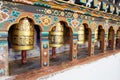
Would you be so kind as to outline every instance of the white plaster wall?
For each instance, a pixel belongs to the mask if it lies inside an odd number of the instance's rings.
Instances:
[[[94,62],[91,62],[91,63],[78,66],[76,66],[67,70],[60,72],[59,72],[56,74],[52,74],[48,76],[46,76],[43,78],[39,78],[36,80],[120,80],[120,53],[118,53],[118,54],[103,58]]]

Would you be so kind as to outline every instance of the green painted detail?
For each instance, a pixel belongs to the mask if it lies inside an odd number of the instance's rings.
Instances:
[[[85,12],[84,15],[91,16],[91,13],[87,12]]]
[[[49,26],[44,26],[44,31],[48,31]]]
[[[47,44],[43,44],[43,48],[46,49],[48,48],[48,45]]]
[[[77,57],[76,53],[74,56],[73,54],[73,58],[76,59]]]
[[[0,46],[7,46],[8,44],[9,43],[5,40],[0,40]]]
[[[42,37],[47,37],[49,34],[49,32],[42,32]]]
[[[78,34],[79,33],[75,32],[74,31],[73,36],[78,36]]]
[[[81,18],[79,22],[82,23],[83,20]]]
[[[113,20],[111,17],[109,20]]]
[[[1,31],[4,27],[4,23],[0,23],[0,29]]]
[[[51,8],[51,6],[47,4],[43,4],[39,2],[35,2],[33,5],[43,7]]]
[[[100,18],[104,18],[101,16],[97,17]]]
[[[95,34],[92,34],[92,42],[96,41],[95,40]]]

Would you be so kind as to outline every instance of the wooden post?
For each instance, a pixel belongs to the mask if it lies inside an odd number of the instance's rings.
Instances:
[[[56,47],[52,47],[52,59],[56,59]]]
[[[111,46],[111,49],[114,50],[115,46],[114,34],[114,30],[112,30],[112,37],[111,44],[112,42]]]
[[[116,38],[117,40],[116,35],[116,31],[114,31],[114,38],[113,42],[114,40],[113,45],[113,50],[117,49],[116,48]],[[119,44],[119,43],[118,42],[118,44]]]
[[[94,34],[92,34],[92,31],[88,28],[89,33],[88,36],[88,52],[89,56],[95,55],[94,54],[94,42],[92,42],[92,38],[94,38]]]
[[[45,42],[44,37],[46,40],[46,36],[45,35],[49,35],[49,34],[45,32],[41,32],[42,36],[41,34],[41,38],[40,51],[40,64],[41,68],[44,68],[49,66],[49,47],[48,36],[47,36],[47,40]]]
[[[70,44],[70,60],[73,61],[77,60],[77,44],[75,42],[74,44]]]
[[[105,38],[105,32],[103,28],[101,31],[101,39],[100,44],[101,50],[103,53],[106,49]]]
[[[26,50],[22,50],[21,54],[22,58],[22,63],[25,64],[27,63],[27,57],[26,59],[27,55],[27,51]]]

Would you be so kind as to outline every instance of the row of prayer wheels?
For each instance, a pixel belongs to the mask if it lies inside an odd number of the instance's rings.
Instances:
[[[11,39],[12,48],[16,50],[29,50],[33,48],[34,46],[34,26],[28,18],[22,18],[18,24],[14,26],[14,27],[11,32],[11,37],[10,41]],[[51,30],[49,34],[49,45],[52,47],[61,47],[64,43],[64,25],[60,22],[58,22]],[[85,34],[89,31],[85,32],[85,28],[84,25],[81,25],[78,29],[78,44],[84,44],[86,40],[87,38],[88,40],[88,34]],[[100,38],[101,33],[100,31],[98,35],[98,30],[96,30],[94,36],[95,42],[101,38],[101,36]],[[112,36],[112,30],[110,30],[108,37],[110,40]],[[120,37],[119,35],[118,37]]]

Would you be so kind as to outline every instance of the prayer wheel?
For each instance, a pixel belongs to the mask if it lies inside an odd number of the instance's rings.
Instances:
[[[118,31],[116,36],[118,40],[119,38],[120,40],[120,31]]]
[[[57,26],[54,26],[50,32],[49,37],[49,45],[52,47],[61,47],[63,44],[64,41],[63,38],[64,40],[63,36],[64,38],[63,32],[64,34],[64,29],[62,28],[64,28],[62,23],[60,22],[59,22],[55,25]]]
[[[17,25],[15,25],[11,32],[11,44],[13,49],[18,50],[29,50],[33,48],[34,46],[34,26],[30,20],[28,19],[30,18],[22,18]]]
[[[110,28],[108,36],[108,40],[112,40],[113,34],[112,28],[111,30]]]
[[[85,25],[81,25],[78,29],[78,44],[84,44],[85,39],[84,26]]]

